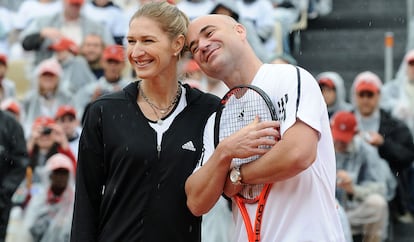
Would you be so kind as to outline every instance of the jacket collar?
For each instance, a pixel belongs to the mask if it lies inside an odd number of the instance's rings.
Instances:
[[[182,84],[182,85],[186,90],[186,98],[187,104],[190,104],[200,98],[202,94],[202,92],[197,89],[192,88],[187,84]],[[137,90],[138,82],[140,81],[136,81],[134,82],[133,82],[128,85],[123,89],[126,94],[131,100],[132,101],[136,102],[138,94],[138,88]]]

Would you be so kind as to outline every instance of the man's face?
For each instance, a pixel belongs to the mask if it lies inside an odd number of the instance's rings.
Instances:
[[[82,9],[83,3],[71,3],[67,0],[64,0],[64,14],[67,18],[72,19],[76,19],[80,17],[81,7]]]
[[[39,88],[44,92],[48,92],[55,91],[59,83],[59,77],[53,73],[49,72],[44,72],[39,75]]]
[[[51,189],[56,195],[59,195],[63,193],[66,188],[68,184],[69,178],[69,172],[67,169],[63,168],[59,168],[57,169],[52,171],[50,175]]]
[[[56,118],[56,123],[60,125],[68,138],[73,137],[74,134],[79,124],[79,122],[76,118],[76,117],[70,114],[66,114],[61,117],[57,119]]]
[[[116,60],[108,59],[102,61],[102,66],[104,70],[104,75],[106,79],[110,82],[114,81],[118,81],[121,76],[122,76],[122,72],[125,66],[125,62],[121,62]]]
[[[355,92],[355,97],[356,105],[360,113],[364,116],[370,116],[377,108],[379,104],[380,97],[380,93],[379,92],[365,91],[361,91],[356,93]]]
[[[230,64],[229,59],[237,58],[237,53],[232,54],[232,49],[237,49],[240,42],[240,27],[234,20],[227,16],[221,15],[216,15],[212,16],[210,15],[201,17],[193,21],[189,26],[187,37],[187,45],[194,59],[203,71],[208,75],[216,78],[220,78],[221,70]]]
[[[101,37],[96,35],[89,35],[87,36],[86,36],[80,49],[81,53],[90,64],[93,63],[99,63],[100,60],[104,49],[104,45],[103,41]]]
[[[342,153],[346,153],[348,149],[349,143],[350,142],[339,141],[341,140],[335,140],[334,138],[334,144],[335,152]]]

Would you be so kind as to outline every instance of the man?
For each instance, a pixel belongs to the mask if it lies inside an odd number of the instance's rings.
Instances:
[[[53,52],[48,48],[54,43],[64,37],[72,39],[79,46],[84,36],[90,33],[95,33],[101,35],[106,44],[113,44],[114,40],[108,29],[103,25],[101,25],[83,14],[81,10],[85,0],[62,0],[63,7],[62,11],[49,16],[35,18],[22,32],[20,38],[24,50],[35,50],[35,66],[41,61],[52,56]]]
[[[407,174],[414,160],[414,146],[412,134],[407,126],[401,121],[391,116],[391,114],[380,108],[380,104],[382,83],[380,79],[376,74],[369,71],[365,71],[360,73],[356,76],[352,86],[353,95],[353,99],[355,103],[355,114],[357,118],[359,126],[359,130],[364,134],[368,143],[377,148],[380,156],[387,161],[392,171],[397,179],[398,185],[396,196],[391,203],[391,210],[393,214],[400,222],[407,223],[414,223],[412,215],[408,210],[408,187]]]
[[[101,36],[91,33],[84,38],[82,43],[80,47],[80,53],[87,61],[90,69],[93,73],[98,80],[102,75],[103,77],[103,69],[101,63],[101,59],[105,46],[105,44]]]
[[[87,107],[89,103],[95,100],[100,96],[106,94],[121,90],[124,87],[131,81],[123,77],[123,71],[126,65],[125,60],[125,52],[122,46],[118,45],[108,45],[104,50],[101,61],[101,64],[104,70],[104,74],[97,82],[91,83],[87,85],[83,88],[77,91],[76,95],[74,100],[76,109],[79,117],[83,116],[85,108]]]
[[[80,122],[77,118],[77,114],[76,110],[73,106],[69,105],[61,105],[58,109],[55,116],[55,120],[57,124],[61,126],[68,140],[70,149],[76,158],[78,157],[78,150],[79,142],[81,131]]]
[[[11,199],[13,194],[23,179],[25,174],[25,168],[28,162],[27,155],[26,144],[22,127],[14,117],[0,109],[0,186],[0,242],[4,242],[6,234],[10,211],[12,207],[12,203]]]
[[[196,19],[190,24],[187,36],[187,44],[195,60],[207,75],[224,81],[229,88],[243,84],[251,84],[259,87],[270,94],[279,115],[281,139],[265,154],[253,162],[232,168],[231,159],[249,157],[257,148],[254,138],[263,137],[261,131],[253,132],[265,126],[266,122],[256,121],[220,142],[208,160],[190,176],[186,183],[187,205],[196,216],[206,213],[214,204],[223,192],[229,197],[233,197],[246,184],[254,184],[273,183],[262,218],[261,233],[261,240],[266,242],[301,241],[345,241],[339,218],[335,196],[335,157],[326,106],[315,79],[305,70],[289,65],[277,65],[263,64],[255,54],[247,41],[245,28],[230,17],[222,15],[208,15]],[[233,202],[234,232],[234,241],[247,241],[247,233],[240,213]],[[257,204],[246,204],[250,218],[254,219]],[[229,180],[229,172],[237,173],[238,179]],[[206,147],[206,157],[208,157],[212,145]],[[213,130],[211,126],[206,126],[206,132]],[[212,140],[204,142],[212,144]],[[213,134],[206,134],[207,138]],[[279,128],[275,125],[273,129]]]
[[[376,150],[364,141],[362,137],[358,134],[356,117],[353,113],[345,111],[339,111],[332,117],[331,126],[334,143],[337,166],[337,198],[346,211],[347,217],[352,227],[352,232],[355,237],[361,236],[364,241],[382,241],[386,238],[388,221],[388,206],[387,201],[391,199],[395,193],[396,181],[391,172],[386,161],[380,158]]]
[[[62,75],[60,84],[60,88],[63,89],[72,95],[78,90],[89,84],[98,81],[88,66],[87,61],[83,57],[78,55],[79,49],[77,45],[73,41],[68,38],[61,38],[49,47],[54,51],[54,56],[58,61],[62,68]]]

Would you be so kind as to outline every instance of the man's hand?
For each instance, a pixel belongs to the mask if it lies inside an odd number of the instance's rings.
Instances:
[[[272,147],[280,138],[280,132],[279,134],[280,123],[277,121],[266,121],[260,122],[257,116],[254,121],[245,127],[234,133],[221,141],[218,146],[222,147],[223,152],[226,152],[228,157],[235,158],[246,158],[255,155],[261,155],[265,154],[269,150],[263,148],[263,146]]]

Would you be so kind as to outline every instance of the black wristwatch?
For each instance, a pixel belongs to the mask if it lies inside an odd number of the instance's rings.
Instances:
[[[230,180],[233,183],[231,184],[237,185],[241,185],[242,183],[242,179],[240,170],[240,166],[237,166],[233,167],[229,174]]]

